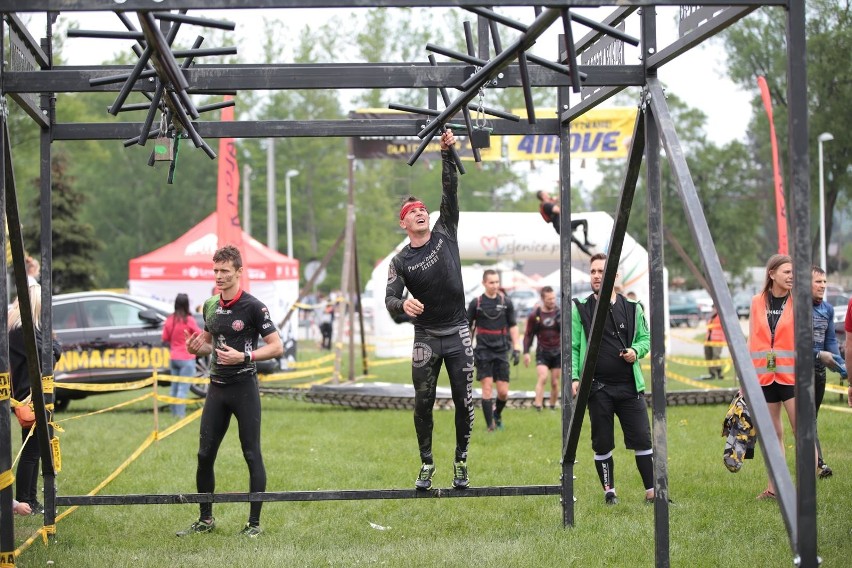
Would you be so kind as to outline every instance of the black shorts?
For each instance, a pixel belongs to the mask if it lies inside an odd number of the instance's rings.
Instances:
[[[644,393],[637,393],[635,385],[629,384],[606,385],[594,380],[588,402],[588,409],[591,425],[592,448],[596,454],[604,455],[615,448],[614,433],[614,419],[617,415],[622,430],[625,447],[630,450],[651,450],[652,444],[649,417]]]
[[[483,351],[479,352],[475,351],[475,365],[477,373],[477,380],[480,381],[484,378],[491,377],[496,381],[502,381],[509,382],[510,371],[508,359],[508,353],[497,353],[489,351]]]
[[[536,366],[541,365],[545,366],[549,369],[561,369],[561,352],[557,351],[540,351],[536,350]]]
[[[795,398],[795,385],[785,385],[774,382],[767,386],[762,386],[764,396],[767,403],[772,403],[783,402]]]

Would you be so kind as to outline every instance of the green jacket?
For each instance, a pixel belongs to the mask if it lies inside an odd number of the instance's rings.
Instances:
[[[644,378],[640,367],[639,360],[647,355],[650,349],[650,335],[641,305],[637,302],[620,296],[621,300],[625,301],[628,310],[634,310],[634,318],[632,340],[628,346],[636,352],[637,358],[633,365],[633,370],[636,389],[639,394],[645,390]],[[578,303],[585,309],[591,308],[586,304],[593,295],[575,301],[572,306],[572,381],[579,381],[581,371],[585,358],[588,345],[587,335],[588,331],[578,308]],[[589,327],[592,321],[590,316],[588,322]],[[631,335],[628,330],[628,338]]]

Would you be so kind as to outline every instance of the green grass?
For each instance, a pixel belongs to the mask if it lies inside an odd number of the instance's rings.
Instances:
[[[617,435],[616,478],[621,504],[613,509],[605,507],[593,464],[587,422],[581,436],[575,475],[575,527],[563,528],[559,497],[545,497],[265,503],[262,520],[265,532],[257,541],[245,542],[235,536],[246,520],[249,504],[216,504],[217,530],[212,534],[179,539],[173,534],[197,518],[198,505],[83,506],[57,524],[57,540],[46,547],[38,540],[17,559],[19,566],[67,566],[120,567],[202,566],[224,561],[235,566],[537,566],[654,566],[654,512],[642,502],[644,494],[633,459]],[[668,408],[671,565],[676,566],[791,566],[792,555],[777,505],[753,500],[766,483],[763,459],[749,460],[739,474],[729,474],[722,464],[721,421],[726,408],[719,406]],[[411,488],[420,464],[410,411],[362,411],[263,397],[263,447],[269,491]],[[486,435],[479,411],[471,444],[469,465],[474,486],[559,484],[560,413],[507,409],[504,431]],[[62,444],[63,469],[57,479],[59,495],[86,494],[137,449],[154,427],[150,403],[138,406],[63,423]],[[827,566],[844,566],[852,554],[848,517],[852,506],[852,452],[847,441],[849,414],[825,409],[820,414],[820,434],[826,458],[836,476],[818,483],[818,549]],[[194,492],[198,421],[151,446],[101,493],[110,494]],[[247,492],[248,477],[233,423],[216,461],[217,492]],[[449,487],[452,475],[453,414],[436,410],[435,442],[436,486]],[[116,393],[75,401],[61,419],[131,398],[139,393]],[[16,541],[18,545],[41,526],[41,517],[16,518]],[[375,368],[380,380],[408,381],[407,364]],[[511,388],[531,391],[534,381],[532,369],[520,371]],[[161,429],[174,421],[161,414]],[[828,396],[827,404],[841,406],[836,396]]]

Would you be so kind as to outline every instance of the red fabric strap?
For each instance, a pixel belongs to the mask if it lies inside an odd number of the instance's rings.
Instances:
[[[403,206],[400,211],[400,220],[404,219],[408,212],[415,208],[420,208],[427,209],[422,201],[412,201],[414,202],[409,202],[404,205]]]

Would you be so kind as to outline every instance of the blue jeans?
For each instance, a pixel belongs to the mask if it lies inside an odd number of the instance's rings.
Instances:
[[[196,362],[194,358],[187,360],[170,360],[171,375],[176,376],[191,377],[195,375]],[[180,382],[171,382],[170,396],[176,398],[187,398],[189,391],[190,383]],[[181,418],[185,416],[186,404],[172,404],[171,411],[174,416]]]

